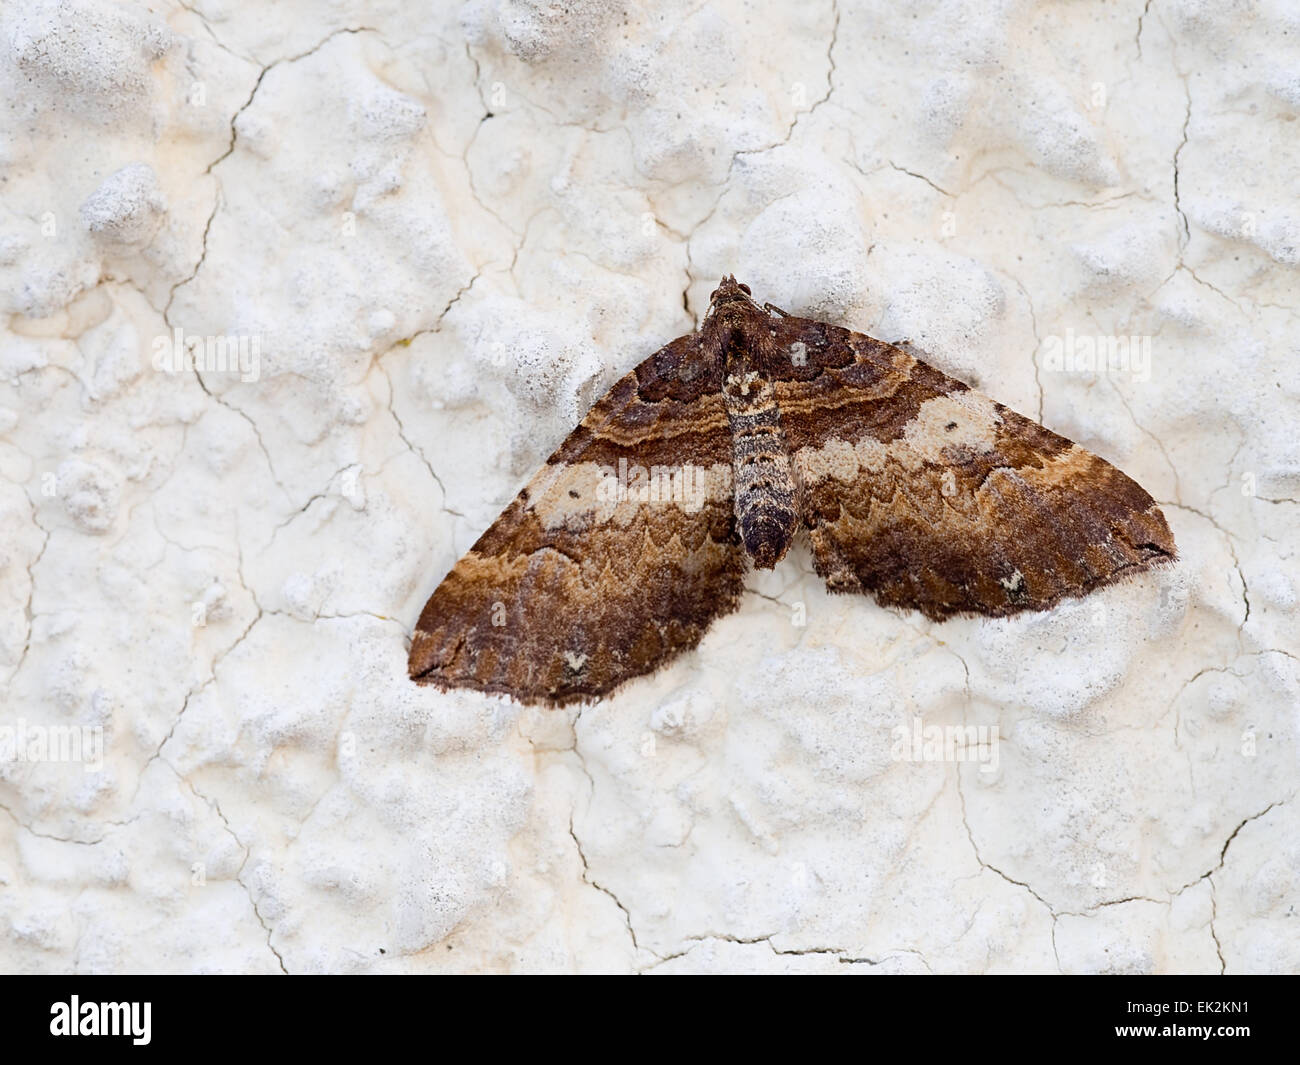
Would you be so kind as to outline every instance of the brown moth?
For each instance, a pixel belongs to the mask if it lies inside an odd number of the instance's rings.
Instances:
[[[883,606],[913,608],[935,621],[966,613],[997,617],[1051,606],[1176,557],[1175,543],[1161,511],[1145,490],[1105,460],[933,368],[899,347],[840,327],[756,305],[745,285],[724,277],[697,332],[673,340],[618,380],[436,589],[419,618],[410,649],[409,673],[417,683],[508,695],[525,704],[557,705],[592,700],[696,647],[712,621],[737,609],[748,565],[771,569],[784,557],[797,533],[808,533],[816,571],[833,593],[869,593]]]

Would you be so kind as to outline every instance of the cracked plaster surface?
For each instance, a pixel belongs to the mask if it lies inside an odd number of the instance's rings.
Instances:
[[[23,0],[0,11],[0,728],[100,730],[103,765],[0,759],[0,966],[12,971],[1219,972],[1300,971],[1300,808],[1296,800],[1300,455],[1296,434],[1300,21],[1286,2],[928,3],[906,18],[887,3],[789,5],[762,15],[733,0],[643,6],[486,0],[416,9],[395,2],[289,5]],[[1179,566],[1038,616],[938,625],[823,592],[801,547],[681,662],[599,704],[557,712],[414,688],[404,676],[409,627],[437,582],[605,387],[663,342],[694,327],[719,276],[731,271],[776,305],[912,344],[941,367],[1116,462],[1160,499],[1182,549]],[[893,758],[892,730],[912,722],[997,728],[998,765]],[[1046,341],[1067,334],[1151,337],[1150,374],[1065,372],[1045,359]],[[157,369],[154,344],[173,333],[259,339],[258,374]]]

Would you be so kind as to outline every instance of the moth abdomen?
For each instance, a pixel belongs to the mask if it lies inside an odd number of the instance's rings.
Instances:
[[[792,468],[771,383],[754,373],[730,376],[723,392],[732,435],[734,509],[741,541],[757,568],[772,569],[787,552],[799,523]]]

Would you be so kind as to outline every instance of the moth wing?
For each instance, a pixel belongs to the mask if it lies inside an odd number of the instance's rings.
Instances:
[[[505,694],[527,704],[562,704],[595,698],[695,647],[712,621],[738,607],[746,565],[735,531],[731,486],[731,441],[716,368],[703,357],[697,336],[689,334],[663,347],[615,384],[434,591],[417,622],[409,658],[410,676],[419,683]],[[620,459],[628,474],[620,483]]]
[[[1143,488],[1105,460],[941,372],[899,347],[829,324],[791,317],[773,319],[765,369],[773,380],[798,487],[803,522],[811,537],[816,569],[832,592],[867,592],[885,605],[917,609],[933,620],[966,613],[998,616],[1044,608],[1176,557],[1175,541],[1158,506]]]

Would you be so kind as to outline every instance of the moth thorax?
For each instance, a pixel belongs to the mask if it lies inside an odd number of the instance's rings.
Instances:
[[[719,321],[714,327],[720,352],[724,378],[741,377],[753,369],[753,354],[745,328],[733,320],[739,309],[725,306],[719,310]]]

